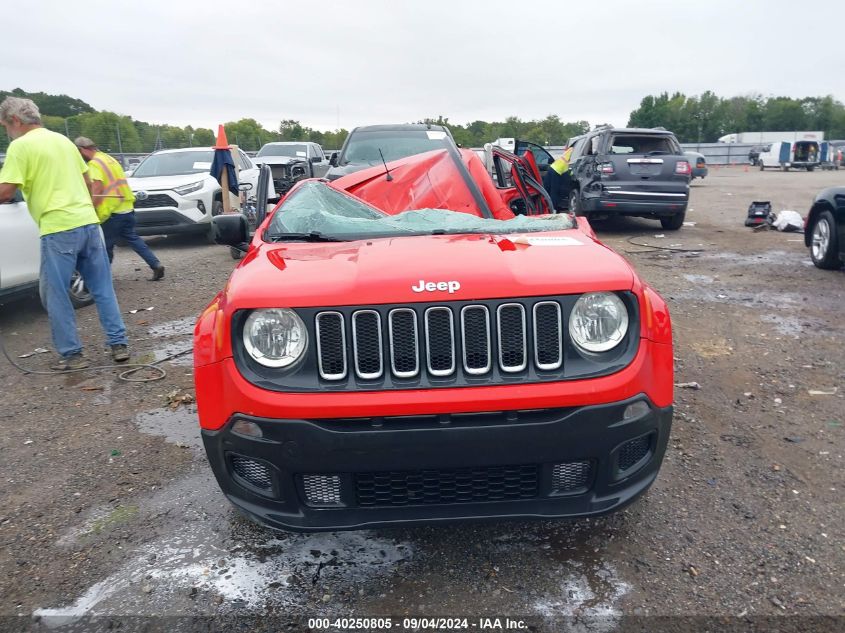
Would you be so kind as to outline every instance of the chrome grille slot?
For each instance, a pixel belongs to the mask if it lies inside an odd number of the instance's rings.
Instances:
[[[391,368],[394,375],[399,378],[411,378],[419,375],[419,341],[416,314],[411,308],[398,308],[390,311],[388,318]]]
[[[343,380],[347,374],[346,338],[343,315],[338,312],[324,312],[317,315],[315,321],[318,362],[318,370],[321,377],[326,380]]]
[[[438,306],[429,308],[425,312],[425,327],[427,355],[427,364],[429,373],[434,376],[449,376],[455,371],[455,338],[452,312],[448,307]]]
[[[562,366],[563,353],[562,338],[562,320],[560,304],[553,301],[543,301],[535,304],[533,308],[534,354],[535,365],[541,370],[556,370]]]
[[[356,375],[360,378],[366,380],[379,379],[383,373],[382,330],[380,314],[373,310],[361,310],[353,313],[352,318],[353,346],[353,356]]]
[[[499,353],[499,364],[502,371],[512,373],[524,370],[527,365],[526,317],[523,305],[515,303],[501,304],[497,309],[497,322]]]
[[[479,375],[491,371],[492,362],[489,312],[486,306],[480,305],[462,307],[461,314],[461,330],[463,350],[463,361],[464,369],[468,374]]]

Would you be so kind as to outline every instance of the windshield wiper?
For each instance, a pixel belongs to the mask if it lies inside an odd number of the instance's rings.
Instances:
[[[325,235],[317,231],[312,231],[307,233],[265,233],[264,239],[270,242],[291,241],[320,242],[342,242],[347,240],[339,238]]]

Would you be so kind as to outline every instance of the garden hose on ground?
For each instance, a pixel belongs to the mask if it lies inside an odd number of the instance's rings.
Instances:
[[[115,369],[125,369],[117,376],[120,380],[139,383],[151,382],[163,379],[167,376],[166,371],[157,365],[164,362],[184,355],[193,351],[191,348],[169,355],[152,363],[127,363],[116,365],[95,366],[77,369],[59,370],[52,370],[48,371],[27,369],[16,362],[9,354],[4,344],[2,334],[0,332],[0,350],[7,360],[16,368],[25,374],[42,375],[57,375],[90,371],[99,371]],[[133,378],[129,376],[145,368],[158,372],[158,375],[150,377]]]

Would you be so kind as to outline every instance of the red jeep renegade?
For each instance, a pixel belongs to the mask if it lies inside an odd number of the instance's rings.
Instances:
[[[533,162],[489,147],[486,161],[471,151],[446,148],[371,168],[330,182],[314,179],[299,181],[265,219],[248,245],[245,219],[239,215],[214,218],[219,241],[248,251],[226,285],[201,315],[195,328],[195,380],[200,423],[209,462],[225,495],[242,511],[266,525],[293,530],[328,530],[474,519],[583,517],[618,510],[642,494],[657,477],[670,432],[673,395],[673,360],[670,318],[664,301],[640,279],[624,259],[599,242],[584,218],[549,213],[550,205]]]

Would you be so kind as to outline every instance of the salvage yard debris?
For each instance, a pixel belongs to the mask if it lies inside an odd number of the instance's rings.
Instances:
[[[701,385],[696,382],[685,382],[681,383],[675,383],[676,387],[684,389],[699,390],[701,389]]]
[[[32,351],[32,352],[20,355],[17,357],[22,359],[24,358],[28,358],[37,354],[49,353],[48,352],[48,350],[44,348],[37,348]]]
[[[135,314],[141,311],[150,311],[154,309],[154,305],[149,307],[130,310],[127,312],[130,314]]]
[[[194,396],[187,392],[181,391],[177,389],[167,394],[168,406],[173,410],[177,409],[182,404],[186,405],[194,402]]]
[[[838,390],[837,386],[829,389],[812,389],[808,390],[808,394],[812,396],[825,395],[835,395]]]

